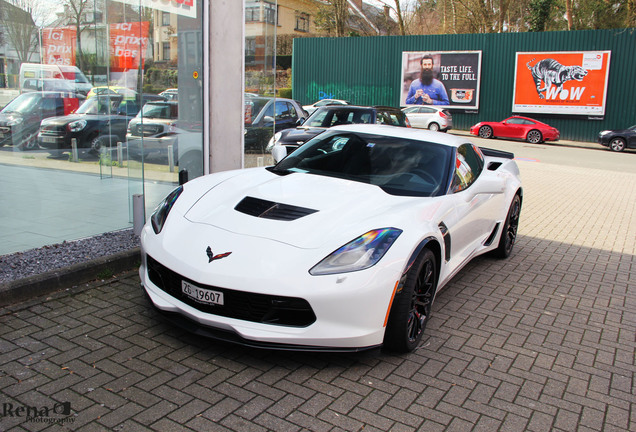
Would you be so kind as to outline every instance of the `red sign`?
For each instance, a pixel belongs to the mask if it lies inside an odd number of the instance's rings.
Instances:
[[[143,67],[143,64],[149,40],[149,30],[150,24],[148,21],[140,22],[118,23],[110,25],[110,48],[111,66],[113,71],[123,71]]]
[[[71,27],[60,27],[58,28],[46,28],[42,29],[41,37],[42,41],[42,63],[60,65],[71,66],[75,65],[76,30]]]

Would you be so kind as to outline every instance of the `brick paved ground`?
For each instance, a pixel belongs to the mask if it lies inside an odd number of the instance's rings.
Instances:
[[[514,255],[507,262],[478,257],[437,298],[432,319],[420,349],[409,355],[398,356],[377,352],[349,355],[272,352],[218,344],[187,334],[165,323],[147,306],[134,271],[119,278],[0,309],[0,378],[1,430],[44,430],[48,424],[27,421],[19,407],[51,408],[48,419],[68,422],[50,430],[121,431],[408,431],[601,431],[636,431],[635,337],[636,333],[636,174],[625,174],[572,168],[520,161],[525,183],[525,197],[519,241]],[[64,402],[70,403],[70,416],[64,415]]]

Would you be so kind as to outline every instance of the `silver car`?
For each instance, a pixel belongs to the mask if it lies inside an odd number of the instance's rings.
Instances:
[[[452,129],[452,114],[447,110],[430,106],[410,106],[402,109],[406,115],[412,127],[417,128],[423,128],[435,131],[441,131],[445,132]]]

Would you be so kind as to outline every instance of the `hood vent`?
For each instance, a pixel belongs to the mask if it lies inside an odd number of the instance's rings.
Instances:
[[[252,216],[269,219],[284,221],[292,221],[317,212],[316,210],[264,200],[252,197],[245,197],[234,209],[238,211]]]

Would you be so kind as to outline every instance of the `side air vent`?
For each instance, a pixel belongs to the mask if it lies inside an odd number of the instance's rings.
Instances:
[[[317,212],[317,210],[290,205],[273,202],[252,197],[246,197],[236,205],[235,210],[252,216],[283,221],[292,221]]]
[[[488,170],[493,171],[497,170],[502,164],[501,162],[490,162],[488,165]]]

